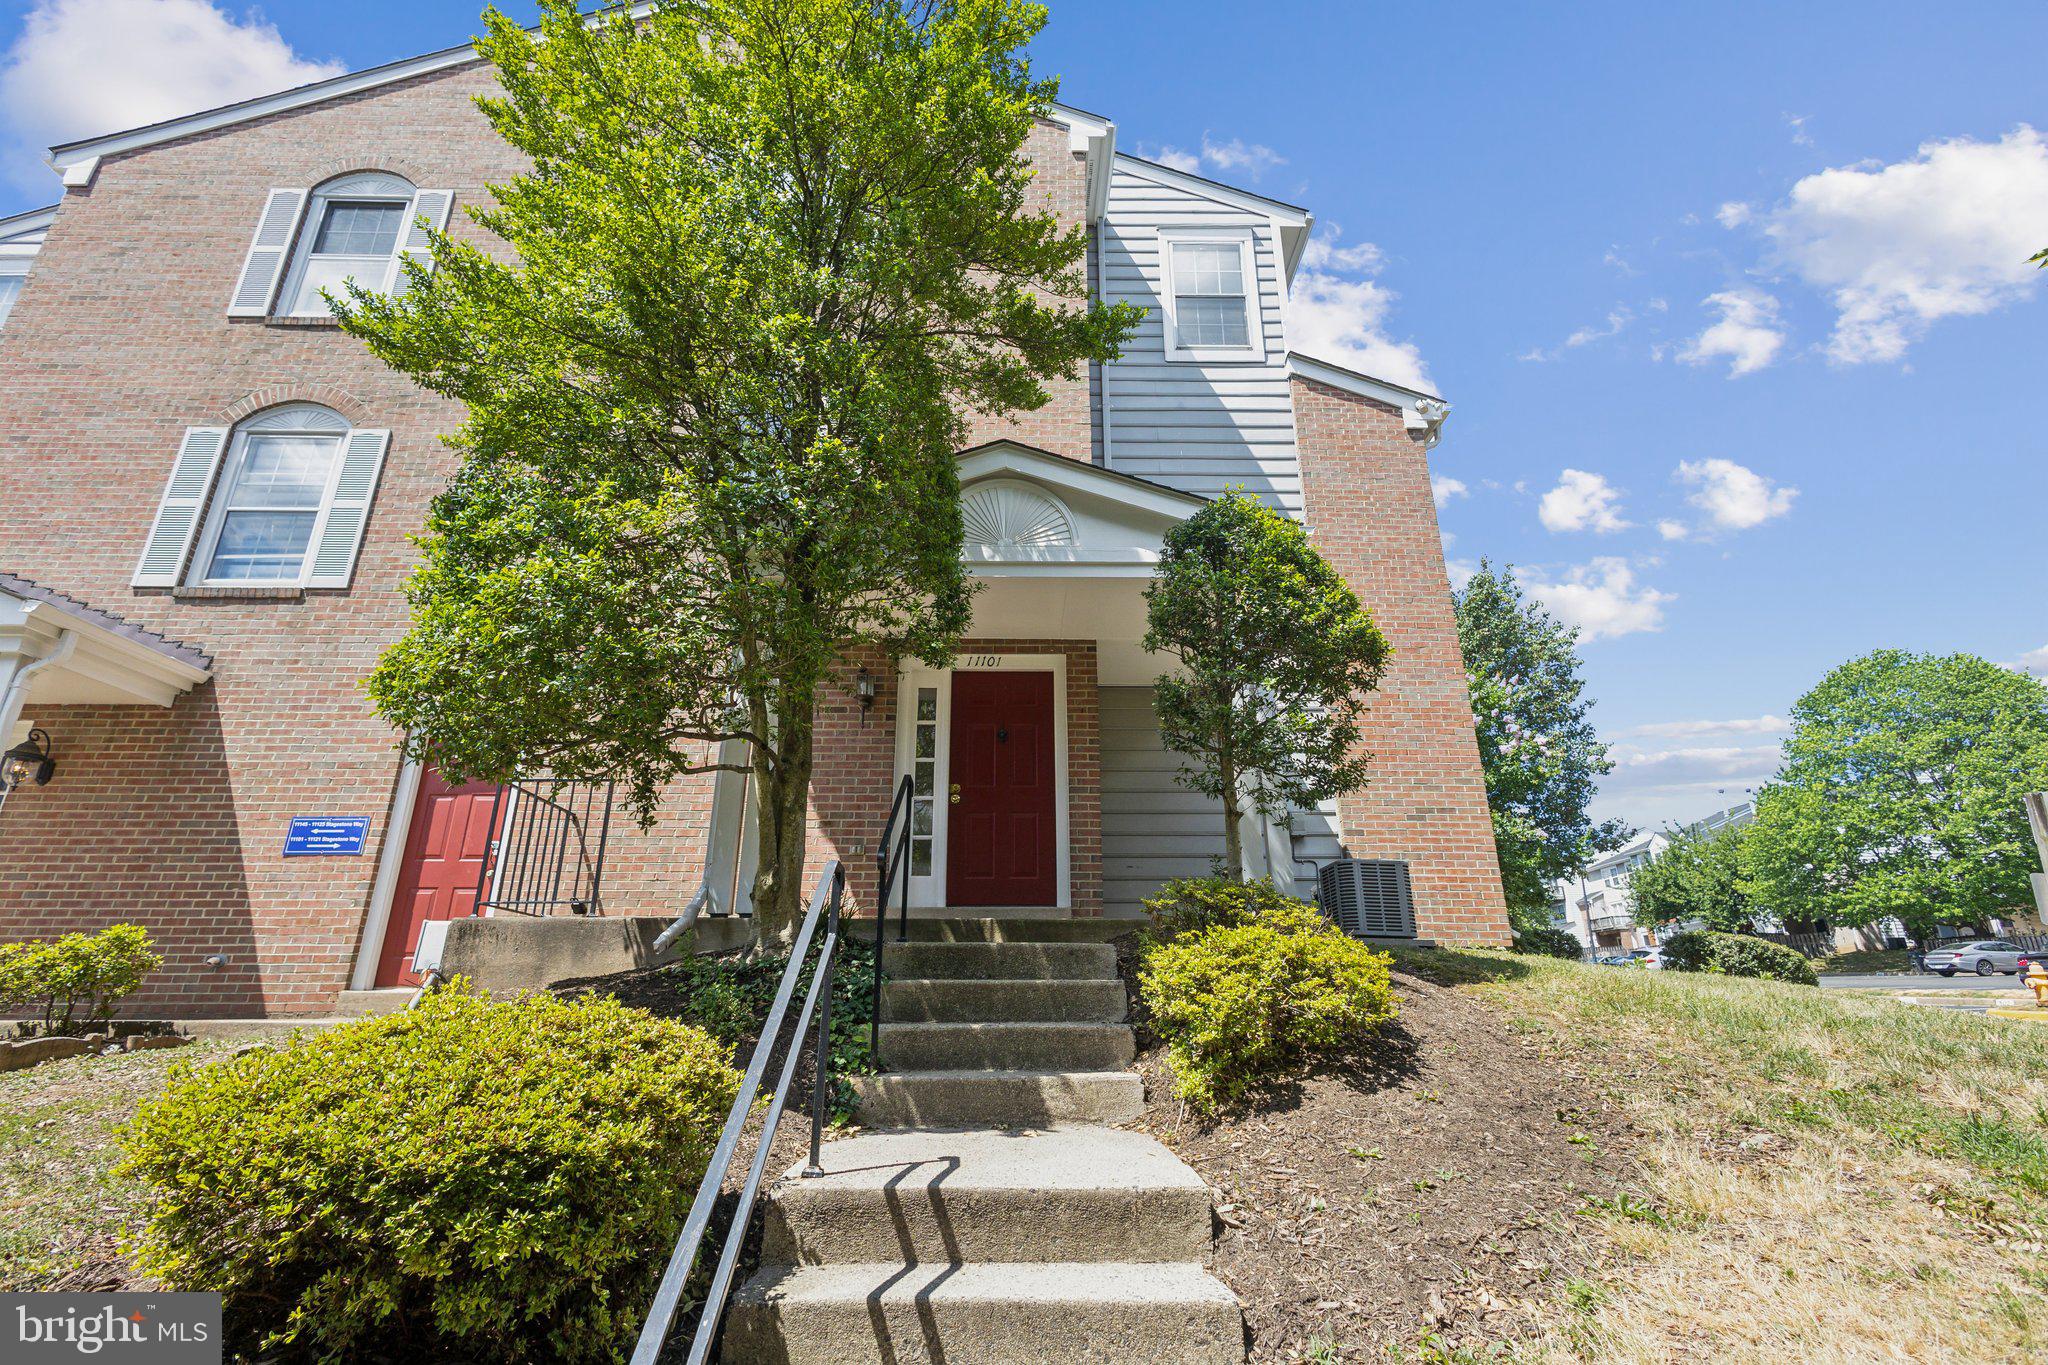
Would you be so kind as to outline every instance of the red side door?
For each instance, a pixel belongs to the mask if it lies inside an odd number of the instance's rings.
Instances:
[[[1049,906],[1057,904],[1056,814],[1053,675],[1049,672],[961,672],[953,677],[950,753],[951,780],[958,794],[950,808],[947,850],[947,903],[952,906]]]
[[[479,883],[489,855],[489,842],[501,789],[493,784],[451,785],[430,765],[421,775],[376,977],[378,988],[418,984],[410,965],[423,923],[466,916],[474,911]]]

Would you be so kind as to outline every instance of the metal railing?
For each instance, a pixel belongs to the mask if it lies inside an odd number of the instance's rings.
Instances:
[[[826,927],[809,989],[789,1035],[779,1079],[770,1097],[756,1151],[741,1189],[718,1264],[704,1300],[687,1358],[688,1365],[702,1365],[714,1347],[753,1208],[803,1048],[804,1037],[815,1015],[815,1052],[809,1156],[805,1177],[822,1176],[819,1157],[830,1086],[830,1034],[831,986],[840,940],[840,914],[845,882],[844,865],[832,859],[822,871],[739,1090],[653,1300],[631,1358],[631,1365],[656,1365],[677,1314],[746,1123],[757,1099],[764,1072],[784,1033],[783,1023],[822,918]]]
[[[901,887],[898,943],[907,941],[910,875],[908,865],[913,823],[910,813],[914,806],[914,788],[911,776],[905,775],[898,784],[876,851],[877,883],[875,918],[874,986],[871,1015],[870,1052],[876,1066],[880,1066],[879,1030],[884,977],[883,950],[889,898],[900,871]],[[898,818],[902,821],[901,832],[897,832]]]
[[[494,854],[480,871],[475,914],[497,911],[537,916],[561,913],[602,915],[601,884],[614,798],[614,784],[579,783],[537,778],[505,784],[493,814],[490,835]]]

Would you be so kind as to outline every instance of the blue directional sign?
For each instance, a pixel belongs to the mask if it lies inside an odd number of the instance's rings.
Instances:
[[[294,817],[290,824],[284,849],[284,856],[307,856],[311,855],[344,856],[361,855],[364,850],[369,822],[369,817]]]

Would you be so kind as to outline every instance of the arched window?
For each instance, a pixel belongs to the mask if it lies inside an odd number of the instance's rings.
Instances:
[[[390,292],[401,278],[400,257],[412,255],[424,264],[428,258],[428,228],[444,228],[453,198],[451,191],[417,189],[407,180],[390,172],[372,171],[340,176],[311,190],[275,189],[270,192],[243,266],[229,310],[231,316],[319,318],[331,313],[321,291],[339,292],[349,279],[375,292]]]
[[[355,427],[339,413],[312,403],[294,403],[264,410],[232,428],[194,427],[185,433],[133,582],[140,586],[251,587],[347,587],[388,443],[388,431]]]

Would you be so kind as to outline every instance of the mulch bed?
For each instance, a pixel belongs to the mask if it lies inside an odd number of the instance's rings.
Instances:
[[[1172,1148],[1216,1190],[1221,1222],[1213,1269],[1243,1301],[1253,1361],[1342,1360],[1379,1359],[1424,1340],[1448,1350],[1534,1337],[1560,1286],[1592,1261],[1580,1215],[1589,1203],[1633,1187],[1632,1130],[1584,1069],[1554,1046],[1513,1031],[1495,1007],[1396,969],[1400,1018],[1348,1068],[1324,1070],[1262,1094],[1248,1111],[1205,1124],[1187,1116],[1173,1094],[1162,1047],[1141,1026],[1139,1067],[1145,1077],[1149,1111],[1134,1123]]]

